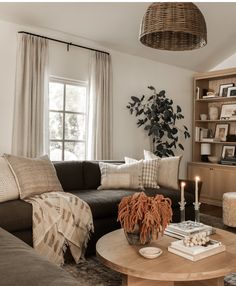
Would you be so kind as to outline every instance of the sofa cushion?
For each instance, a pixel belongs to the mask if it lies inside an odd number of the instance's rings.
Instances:
[[[59,180],[61,184],[64,191],[70,191],[82,189],[84,188],[83,171],[83,162],[81,161],[64,161],[62,162],[54,162],[54,164],[57,174]]]
[[[74,279],[71,275],[64,270],[51,263],[45,258],[37,254],[34,249],[30,247],[22,241],[4,230],[0,228],[0,258],[1,280],[0,284],[3,286],[11,286],[15,285],[26,286],[30,285],[39,286],[71,286],[77,286],[82,285]]]
[[[133,195],[138,190],[105,190],[101,191],[95,190],[79,190],[77,191],[73,191],[72,193],[88,203],[91,209],[93,215],[93,219],[115,216],[117,216],[118,210],[118,205],[123,197]],[[180,193],[175,190],[161,187],[160,189],[145,189],[145,193],[150,196],[154,196],[157,194],[162,194],[166,197],[169,197],[172,201],[172,208],[180,208],[178,203],[180,200]],[[185,199],[187,203],[186,206],[192,204],[194,201],[194,195],[189,193],[185,192]]]
[[[128,196],[134,194],[135,190],[105,190],[101,191],[95,190],[79,190],[77,191],[78,192],[74,191],[72,193],[80,198],[86,202],[87,202],[91,209],[93,215],[93,219],[102,218],[112,216],[116,216],[117,214],[118,209],[118,205],[123,196]]]
[[[47,192],[52,192],[63,191],[60,183],[56,174],[55,168],[49,159],[47,155],[39,158],[29,158],[17,156],[6,154],[4,156],[8,162],[9,165],[15,177],[19,190],[21,199],[29,198],[29,197]]]
[[[27,230],[32,228],[32,208],[31,204],[21,200],[11,200],[13,201],[3,202],[1,203],[0,212],[0,226],[8,231],[12,232],[16,231]]]
[[[101,162],[100,161],[99,165],[101,172],[101,184],[98,188],[98,190],[123,189],[129,189],[144,190],[142,176],[143,161],[142,160],[137,162],[128,164],[117,165]]]
[[[0,202],[1,202],[18,199],[19,197],[19,192],[15,179],[11,170],[7,162],[4,157],[0,157]]]
[[[83,171],[84,185],[84,189],[96,189],[100,186],[101,182],[101,173],[98,161],[84,161],[83,164]],[[117,161],[113,160],[113,161],[106,160],[102,162],[114,164],[118,165],[123,164],[124,164],[124,161]]]
[[[99,186],[101,182],[101,174],[99,164],[98,162],[86,161],[84,161],[83,164],[84,185],[84,189],[97,189]]]

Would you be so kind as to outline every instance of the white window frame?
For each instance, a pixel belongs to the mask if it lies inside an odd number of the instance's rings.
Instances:
[[[48,106],[48,117],[50,113],[50,112],[61,113],[63,114],[63,132],[62,139],[50,139],[50,131],[48,136],[49,144],[49,155],[50,153],[50,142],[58,142],[62,143],[62,155],[61,160],[65,162],[64,150],[65,152],[65,143],[70,142],[76,143],[79,142],[84,142],[85,144],[85,160],[87,156],[87,136],[88,116],[88,83],[87,81],[83,81],[71,79],[63,78],[55,76],[50,76],[49,79],[49,84],[52,82],[59,83],[64,85],[63,102],[63,110],[56,110],[50,109]],[[86,112],[81,112],[67,111],[65,110],[66,98],[66,85],[68,85],[81,86],[86,87]],[[65,139],[65,114],[77,114],[75,115],[81,114],[85,116],[85,140],[71,140]],[[48,130],[50,130],[50,126],[48,121]],[[48,100],[50,96],[48,93]]]

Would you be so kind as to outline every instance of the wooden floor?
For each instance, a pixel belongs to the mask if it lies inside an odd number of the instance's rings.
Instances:
[[[217,217],[222,217],[222,207],[215,206],[211,205],[204,204],[202,203],[200,207],[200,212],[206,214]]]

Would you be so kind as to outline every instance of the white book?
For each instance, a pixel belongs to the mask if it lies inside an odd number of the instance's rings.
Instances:
[[[185,247],[183,244],[181,248],[175,245],[172,245],[168,247],[168,251],[175,254],[183,257],[192,261],[197,261],[205,258],[222,252],[226,250],[225,245],[220,244],[222,243],[217,242],[217,243],[210,244],[209,246],[201,246]],[[180,243],[184,241],[176,241]],[[184,252],[182,249],[183,246]],[[188,250],[185,249],[188,248]]]
[[[192,255],[196,255],[210,250],[218,247],[222,245],[222,243],[218,241],[214,240],[210,240],[207,246],[200,246],[198,245],[189,247],[184,245],[184,244],[183,240],[179,240],[171,243],[171,247],[182,252]]]
[[[201,223],[197,223],[189,220],[184,222],[178,223],[172,223],[167,226],[166,231],[167,231],[184,236],[188,236],[193,234],[196,233],[204,231],[209,235],[213,233],[213,229],[212,226],[209,226]]]
[[[195,129],[195,141],[199,141],[200,139],[200,128],[196,126]]]

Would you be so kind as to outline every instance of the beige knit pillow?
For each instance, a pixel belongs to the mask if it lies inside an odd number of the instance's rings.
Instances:
[[[144,188],[154,188],[158,189],[159,187],[158,183],[157,182],[158,176],[158,172],[160,159],[158,158],[159,159],[147,160],[143,160],[142,176],[143,184]],[[138,162],[136,159],[125,157],[125,163],[131,164],[130,163]]]
[[[180,163],[182,156],[177,156],[161,158],[157,156],[151,152],[146,150],[144,150],[144,158],[148,160],[152,159],[156,159],[159,158],[160,162],[158,174],[158,178],[157,180],[159,185],[165,187],[175,189],[179,189],[179,185],[178,181],[179,177],[179,169]]]
[[[14,200],[19,198],[19,193],[17,185],[14,177],[11,170],[8,165],[7,161],[2,157],[0,157],[0,202],[6,202],[4,201]]]
[[[144,190],[143,184],[142,181],[142,169],[143,163],[141,160],[140,162],[129,164],[115,165],[113,164],[100,162],[99,165],[101,173],[101,184],[98,188],[98,190],[109,189],[135,189]]]
[[[21,157],[5,154],[4,155],[15,177],[19,190],[20,194],[20,198],[23,199],[30,197],[34,195],[41,194],[46,192],[50,192],[63,191],[62,187],[57,177],[56,171],[53,165],[47,156],[42,157],[33,159],[29,158]]]

